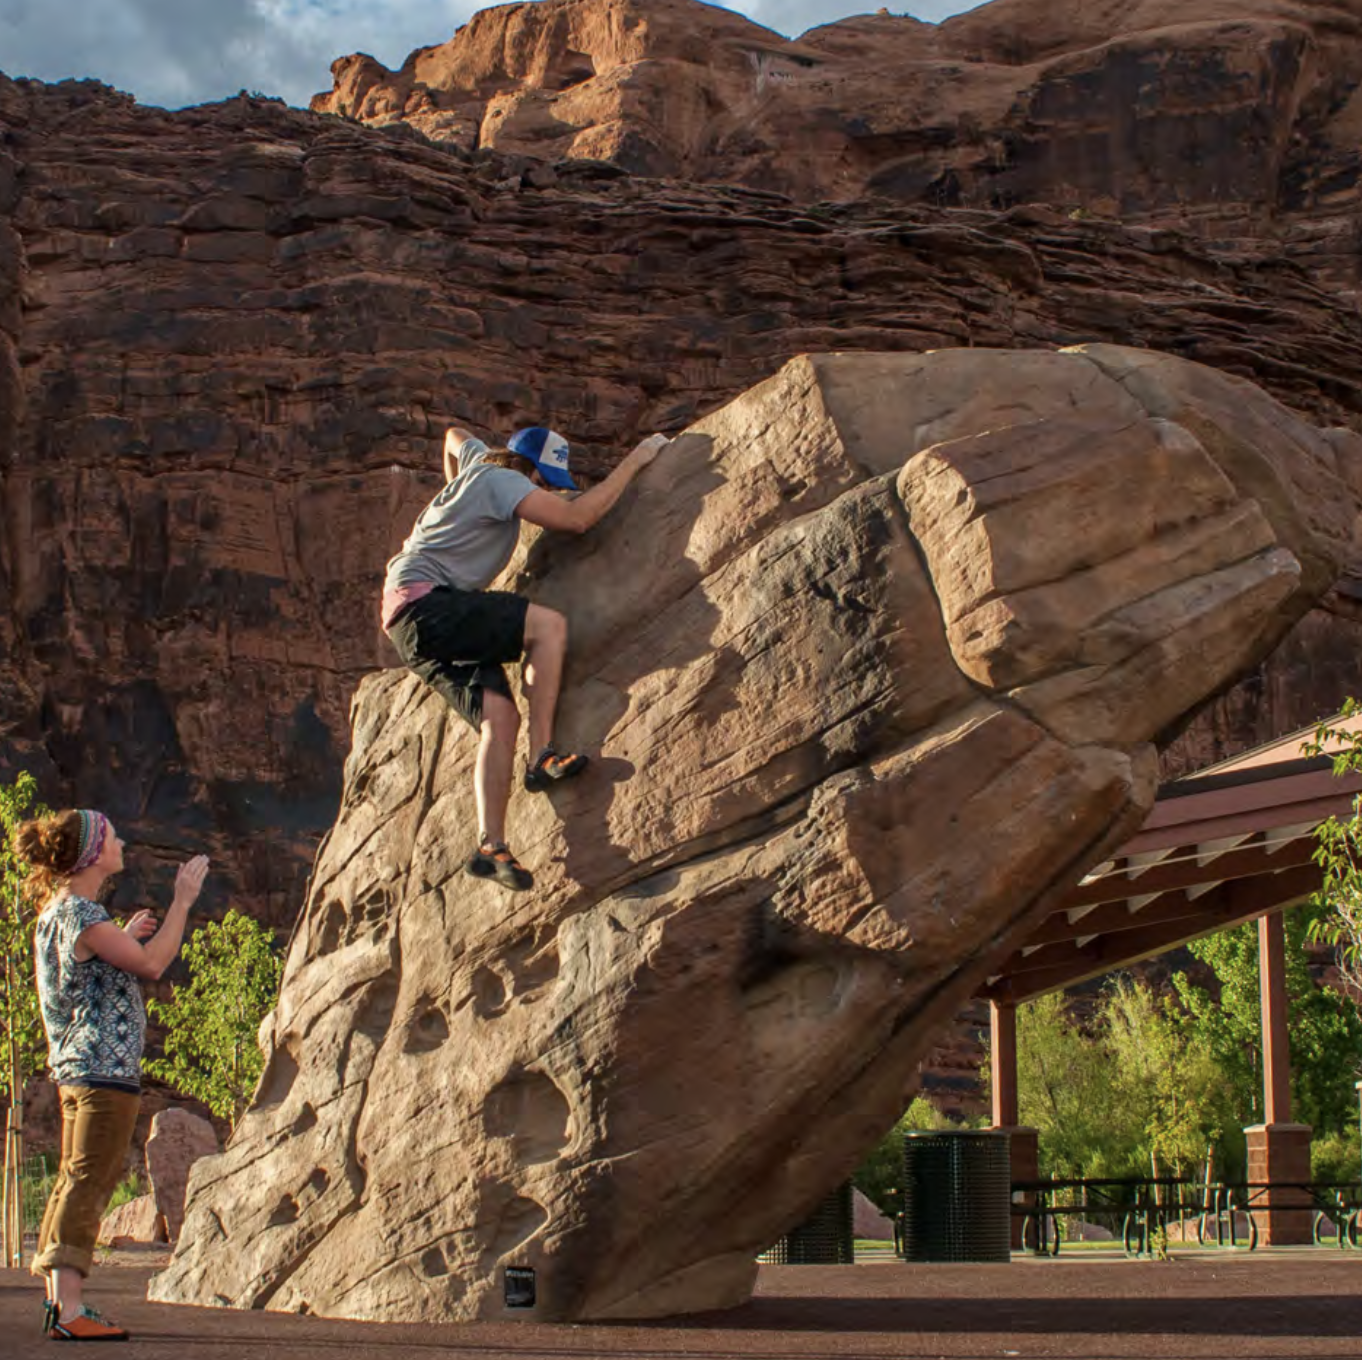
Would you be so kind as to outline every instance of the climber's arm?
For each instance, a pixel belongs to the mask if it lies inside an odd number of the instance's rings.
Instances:
[[[466,440],[478,437],[464,427],[452,426],[446,430],[444,441],[443,464],[446,483],[453,481],[459,472],[458,451]]]
[[[625,489],[644,467],[648,466],[669,441],[662,434],[654,434],[639,443],[604,480],[572,500],[565,500],[546,491],[537,489],[524,497],[515,510],[522,520],[551,530],[581,533],[595,525],[615,504]]]

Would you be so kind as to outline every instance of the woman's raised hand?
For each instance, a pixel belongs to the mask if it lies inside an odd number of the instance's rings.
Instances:
[[[193,905],[202,887],[209,865],[209,861],[207,855],[198,855],[183,863],[176,874],[174,902],[188,907]]]
[[[145,940],[155,933],[158,927],[155,915],[151,910],[141,909],[134,913],[125,924],[123,928],[126,933],[140,942]]]

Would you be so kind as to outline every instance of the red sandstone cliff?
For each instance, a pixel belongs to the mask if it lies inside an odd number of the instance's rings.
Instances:
[[[1320,423],[1362,427],[1362,320],[1287,261],[1204,248],[1182,235],[1025,209],[1005,213],[875,205],[807,208],[755,191],[640,180],[591,163],[552,169],[248,100],[166,114],[94,85],[0,82],[0,768],[23,762],[44,776],[48,797],[102,804],[134,832],[134,865],[204,845],[220,863],[214,890],[281,924],[291,921],[318,838],[334,817],[352,691],[362,674],[395,661],[375,623],[381,567],[438,481],[438,436],[451,419],[495,430],[542,419],[569,433],[597,473],[641,430],[679,428],[806,350],[1062,344],[1098,338],[1164,349],[1248,375]],[[1303,723],[1356,687],[1354,626],[1312,615],[1265,672],[1229,698],[1193,739],[1200,755]],[[119,891],[131,901],[144,883],[134,874]]]
[[[447,42],[415,51],[397,73],[362,55],[340,59],[333,68],[334,88],[312,106],[379,125],[405,120],[435,139],[546,158],[600,157],[641,174],[746,184],[810,201],[864,197],[996,209],[1038,200],[1102,216],[1184,222],[1208,236],[1277,237],[1340,284],[1356,288],[1355,214],[1362,157],[1362,4],[1357,0],[998,0],[936,26],[885,11],[819,27],[792,42],[737,15],[693,0],[544,0],[484,10]]]

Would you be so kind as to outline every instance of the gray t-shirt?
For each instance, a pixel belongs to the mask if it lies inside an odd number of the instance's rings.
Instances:
[[[484,462],[488,447],[482,441],[470,438],[458,450],[459,473],[423,510],[400,552],[386,565],[385,592],[423,583],[469,590],[483,590],[506,567],[517,545],[521,525],[514,512],[522,500],[535,489],[533,483],[520,473]]]

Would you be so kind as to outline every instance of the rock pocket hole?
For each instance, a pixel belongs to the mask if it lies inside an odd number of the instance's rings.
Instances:
[[[479,1018],[488,1019],[499,1015],[505,1008],[508,998],[505,980],[498,973],[487,967],[481,967],[476,972],[472,980],[472,995],[471,1000],[474,1012]]]
[[[393,912],[393,903],[390,893],[385,888],[375,888],[365,895],[357,904],[355,921],[347,942],[353,942],[365,928],[369,929],[371,942],[377,943],[388,933]]]
[[[322,925],[318,952],[322,954],[331,953],[338,948],[345,933],[347,914],[343,903],[333,899],[326,907]]]
[[[295,1222],[299,1215],[299,1205],[292,1195],[286,1194],[281,1199],[271,1214],[267,1225],[271,1227],[287,1225]]]
[[[407,1029],[405,1045],[405,1051],[411,1053],[432,1051],[442,1046],[449,1038],[449,1021],[438,1006],[428,1003],[416,1016]]]
[[[518,996],[543,988],[557,979],[560,968],[559,956],[556,940],[543,946],[533,939],[527,939],[516,942],[508,949],[505,956],[506,963],[514,980],[514,992]]]
[[[390,975],[381,980],[368,990],[355,1023],[355,1029],[373,1039],[381,1041],[386,1035],[391,1023],[398,995],[398,981]]]
[[[299,1064],[288,1046],[284,1044],[275,1047],[271,1053],[257,1089],[256,1106],[272,1106],[282,1104],[289,1094],[299,1073]]]
[[[520,1164],[538,1164],[555,1159],[569,1140],[570,1108],[566,1099],[553,1082],[543,1073],[514,1068],[511,1073],[488,1094],[483,1109],[484,1130],[489,1138],[512,1138],[514,1155]]]
[[[288,1132],[290,1137],[297,1137],[309,1131],[317,1125],[318,1121],[314,1107],[309,1102],[304,1104],[300,1112],[291,1125]]]

